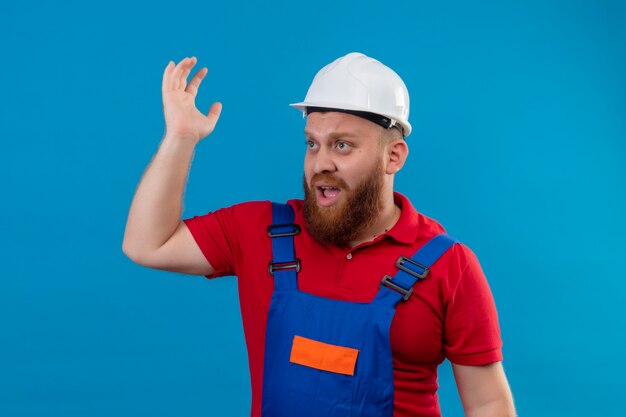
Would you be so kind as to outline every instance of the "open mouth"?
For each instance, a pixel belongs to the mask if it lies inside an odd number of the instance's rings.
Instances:
[[[316,187],[317,201],[319,205],[325,207],[330,206],[334,204],[339,200],[341,192],[340,188],[333,186],[327,186],[323,185]]]

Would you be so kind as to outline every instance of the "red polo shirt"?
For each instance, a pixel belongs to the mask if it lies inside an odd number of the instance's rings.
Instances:
[[[483,365],[502,360],[500,331],[494,301],[485,277],[475,256],[464,244],[456,244],[433,265],[427,279],[417,283],[409,300],[398,304],[390,331],[394,371],[394,417],[441,416],[437,395],[437,367],[446,357],[453,363],[464,365]],[[252,417],[261,417],[264,343],[267,316],[274,282],[267,270],[271,257],[271,240],[267,235],[267,227],[272,220],[271,202],[265,201],[243,203],[184,220],[201,250],[216,272],[210,278],[236,274],[245,337],[248,351],[252,390]],[[354,248],[318,244],[308,232],[302,210],[303,200],[291,200],[287,202],[295,209],[295,222],[301,226],[302,232],[294,238],[296,255],[301,261],[301,270],[298,275],[299,290],[320,296],[348,301],[368,302],[373,299],[383,276],[396,274],[395,262],[400,255],[411,256],[432,237],[446,231],[436,221],[416,211],[403,195],[395,193],[395,201],[402,211],[399,220],[389,232]]]

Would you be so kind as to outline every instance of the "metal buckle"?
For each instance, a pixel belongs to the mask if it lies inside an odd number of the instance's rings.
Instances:
[[[285,262],[275,263],[272,260],[269,264],[268,269],[269,274],[272,275],[274,274],[274,271],[286,270],[291,269],[295,269],[297,273],[298,272],[300,271],[300,259],[297,258],[293,261],[289,262]]]
[[[276,225],[271,225],[267,227],[267,232],[269,237],[272,238],[280,237],[293,236],[299,234],[301,229],[299,225],[295,224],[274,224]],[[288,227],[294,228],[292,231],[274,232],[273,229],[286,228]]]
[[[410,258],[403,256],[401,256],[396,263],[396,267],[401,270],[419,279],[425,279],[431,269],[415,261]],[[405,266],[404,265],[405,261],[425,270],[421,274]]]
[[[393,278],[388,275],[385,275],[380,284],[379,283],[379,287],[383,285],[393,290],[402,294],[403,296],[402,301],[407,301],[411,295],[413,291],[413,287],[409,288],[408,290],[401,287],[395,284],[390,280]]]

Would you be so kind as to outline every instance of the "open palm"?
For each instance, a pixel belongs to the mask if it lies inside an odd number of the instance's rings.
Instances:
[[[164,115],[166,124],[166,134],[182,139],[198,142],[211,133],[214,129],[221,112],[222,106],[219,102],[213,104],[206,115],[199,111],[194,103],[200,85],[208,71],[206,67],[199,70],[187,84],[187,78],[196,63],[196,57],[182,59],[177,66],[171,60],[164,71],[162,89]]]

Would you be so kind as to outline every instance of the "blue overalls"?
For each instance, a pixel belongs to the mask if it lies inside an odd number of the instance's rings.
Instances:
[[[262,417],[392,417],[394,391],[392,357],[389,331],[397,303],[409,298],[417,281],[426,277],[432,264],[458,240],[443,234],[436,236],[421,248],[412,258],[400,257],[396,265],[399,270],[393,277],[386,276],[382,279],[379,291],[371,303],[348,302],[321,297],[298,291],[297,273],[300,269],[300,261],[295,256],[293,236],[300,232],[299,226],[295,225],[292,206],[273,203],[273,224],[268,227],[268,234],[272,239],[273,260],[268,267],[274,279],[274,289],[268,314],[265,347],[262,407]]]

